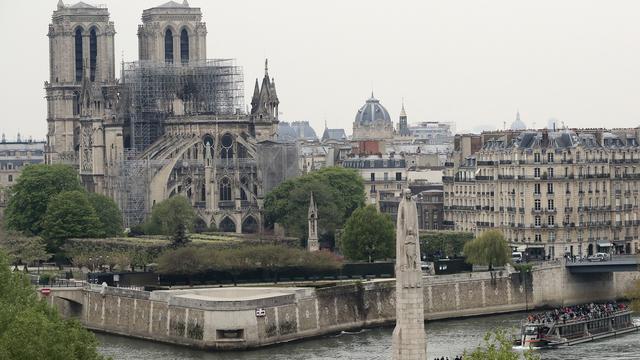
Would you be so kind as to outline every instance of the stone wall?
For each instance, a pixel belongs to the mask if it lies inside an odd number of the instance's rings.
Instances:
[[[275,288],[279,295],[233,301],[208,300],[206,296],[198,296],[198,290],[144,292],[112,288],[104,291],[85,289],[81,320],[88,328],[147,339],[210,349],[238,349],[256,347],[363,327],[393,324],[395,316],[395,280],[375,280],[317,289],[303,288]],[[543,267],[528,274],[501,272],[488,272],[424,277],[424,318],[429,320],[509,312],[562,304],[570,304],[617,298],[623,296],[633,281],[640,278],[640,273],[572,275],[561,265]],[[52,303],[69,313],[74,311],[63,301],[52,297]],[[264,316],[256,316],[257,307],[265,310]]]

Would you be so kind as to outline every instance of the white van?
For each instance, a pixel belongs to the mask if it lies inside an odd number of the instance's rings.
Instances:
[[[519,252],[515,251],[517,252],[512,252],[512,262],[515,263],[521,263],[523,260],[523,256],[522,252]]]

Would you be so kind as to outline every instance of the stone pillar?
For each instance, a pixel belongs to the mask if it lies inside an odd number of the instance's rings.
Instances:
[[[423,284],[420,263],[420,253],[418,237],[418,220],[416,204],[411,197],[410,190],[405,190],[398,209],[396,232],[396,262],[395,266],[396,278],[396,326],[393,332],[392,345],[393,353],[392,360],[426,360],[426,336],[424,322]]]

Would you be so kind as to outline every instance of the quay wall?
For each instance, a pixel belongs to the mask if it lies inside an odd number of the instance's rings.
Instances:
[[[257,299],[221,302],[209,301],[204,297],[190,296],[189,289],[178,295],[163,291],[147,292],[108,287],[104,289],[84,289],[71,295],[53,291],[49,300],[68,316],[75,316],[88,328],[105,332],[207,349],[239,349],[257,347],[347,330],[393,323],[395,318],[395,280],[368,281],[315,289],[307,288],[276,288],[284,294]],[[539,268],[528,274],[512,273],[501,271],[425,277],[423,283],[425,319],[430,320],[510,312],[542,307],[621,298],[635,279],[640,279],[639,272],[578,275],[571,275],[561,264]],[[264,309],[264,314],[257,315],[256,308]]]

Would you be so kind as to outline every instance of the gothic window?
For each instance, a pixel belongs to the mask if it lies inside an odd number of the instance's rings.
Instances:
[[[89,63],[90,67],[90,81],[95,81],[97,61],[97,37],[95,27],[90,32],[89,44],[90,48],[90,59]]]
[[[220,182],[219,188],[220,196],[220,200],[223,201],[230,201],[232,200],[231,193],[231,184],[229,178],[224,177]]]
[[[224,159],[232,159],[233,157],[233,138],[231,134],[227,133],[222,136],[220,144],[221,144],[221,158]]]
[[[77,28],[75,34],[75,78],[76,82],[82,81],[83,61],[83,48],[82,29]]]
[[[189,37],[186,29],[181,30],[180,43],[180,49],[181,61],[184,65],[185,64],[189,62]]]
[[[165,47],[165,52],[164,50],[165,58],[165,62],[168,63],[173,63],[174,56],[173,51],[173,35],[171,30],[167,29],[165,33],[164,43]]]
[[[78,92],[74,92],[73,98],[73,102],[72,107],[73,105],[73,115],[79,115],[80,113],[80,107],[81,103],[80,99],[80,95]]]

